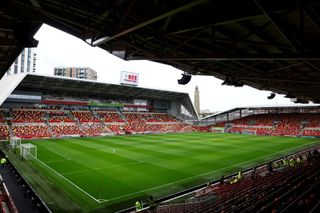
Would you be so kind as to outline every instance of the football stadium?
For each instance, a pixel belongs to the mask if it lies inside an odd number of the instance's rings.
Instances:
[[[207,0],[181,1],[177,0],[159,1],[97,1],[7,0],[0,3],[0,129],[0,212],[97,212],[186,213],[223,212],[320,212],[320,87],[319,38],[320,2],[315,0],[305,1],[294,1],[254,0],[242,1],[228,0],[223,2]],[[193,75],[214,76],[224,81],[221,85],[239,87],[247,85],[260,90],[272,91],[268,99],[273,99],[276,94],[281,94],[300,105],[255,106],[239,107],[201,117],[188,93],[142,87],[129,81],[137,81],[137,76],[126,76],[129,83],[113,84],[98,81],[26,72],[10,75],[5,74],[25,47],[37,47],[38,43],[33,37],[44,22],[75,36],[94,47],[99,47],[125,60],[149,60],[170,65],[184,71],[178,84],[187,84]]]

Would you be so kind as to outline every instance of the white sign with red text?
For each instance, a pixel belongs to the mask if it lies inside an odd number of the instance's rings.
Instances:
[[[138,86],[139,82],[139,74],[137,73],[123,71],[121,72],[121,76],[120,83],[123,84],[127,84],[131,85]]]

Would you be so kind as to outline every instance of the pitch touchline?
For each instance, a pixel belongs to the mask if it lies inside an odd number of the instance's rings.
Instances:
[[[94,200],[99,203],[106,202],[105,200],[101,201],[100,201],[81,188],[74,183],[68,179],[52,168],[46,164],[41,161],[42,160],[36,159],[37,160],[43,165],[55,173],[60,177],[62,178],[72,185],[85,194]]]
[[[285,150],[281,151],[271,154],[260,157],[246,161],[236,164],[226,167],[216,170],[204,173],[194,176],[178,180],[178,181],[173,182],[150,188],[132,193],[120,196],[110,199],[102,201],[101,202],[101,203],[119,199],[125,197],[127,197],[131,195],[137,194],[148,191],[152,190],[166,186],[170,186],[170,185],[182,182],[187,180],[197,178],[195,177],[200,177],[204,175],[217,173],[219,171],[227,169],[233,167],[243,164],[260,159],[261,158],[265,158],[268,156],[275,155],[280,153],[284,151],[288,151],[299,148],[300,147],[306,146],[306,144],[303,145],[295,147]],[[316,143],[320,142],[319,141],[315,141],[315,142],[307,144],[308,145]]]

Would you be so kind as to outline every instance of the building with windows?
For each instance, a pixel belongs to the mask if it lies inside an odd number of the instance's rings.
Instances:
[[[88,67],[58,67],[54,68],[54,75],[59,76],[69,77],[74,78],[84,79],[93,80],[97,80],[97,72],[92,69]]]
[[[35,51],[35,48],[25,48],[21,53],[16,59],[7,72],[8,75],[22,73],[27,73],[36,72],[36,65],[37,55]]]

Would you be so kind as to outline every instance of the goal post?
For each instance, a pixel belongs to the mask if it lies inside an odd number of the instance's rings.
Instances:
[[[254,135],[256,135],[257,130],[255,129],[244,129],[240,132],[243,134]]]
[[[20,148],[21,144],[21,139],[16,137],[12,137],[14,138],[10,138],[10,141],[9,146],[12,148]]]
[[[30,143],[26,143],[28,144],[21,144],[20,147],[20,154],[23,159],[28,160],[37,159],[37,146],[34,145]]]

